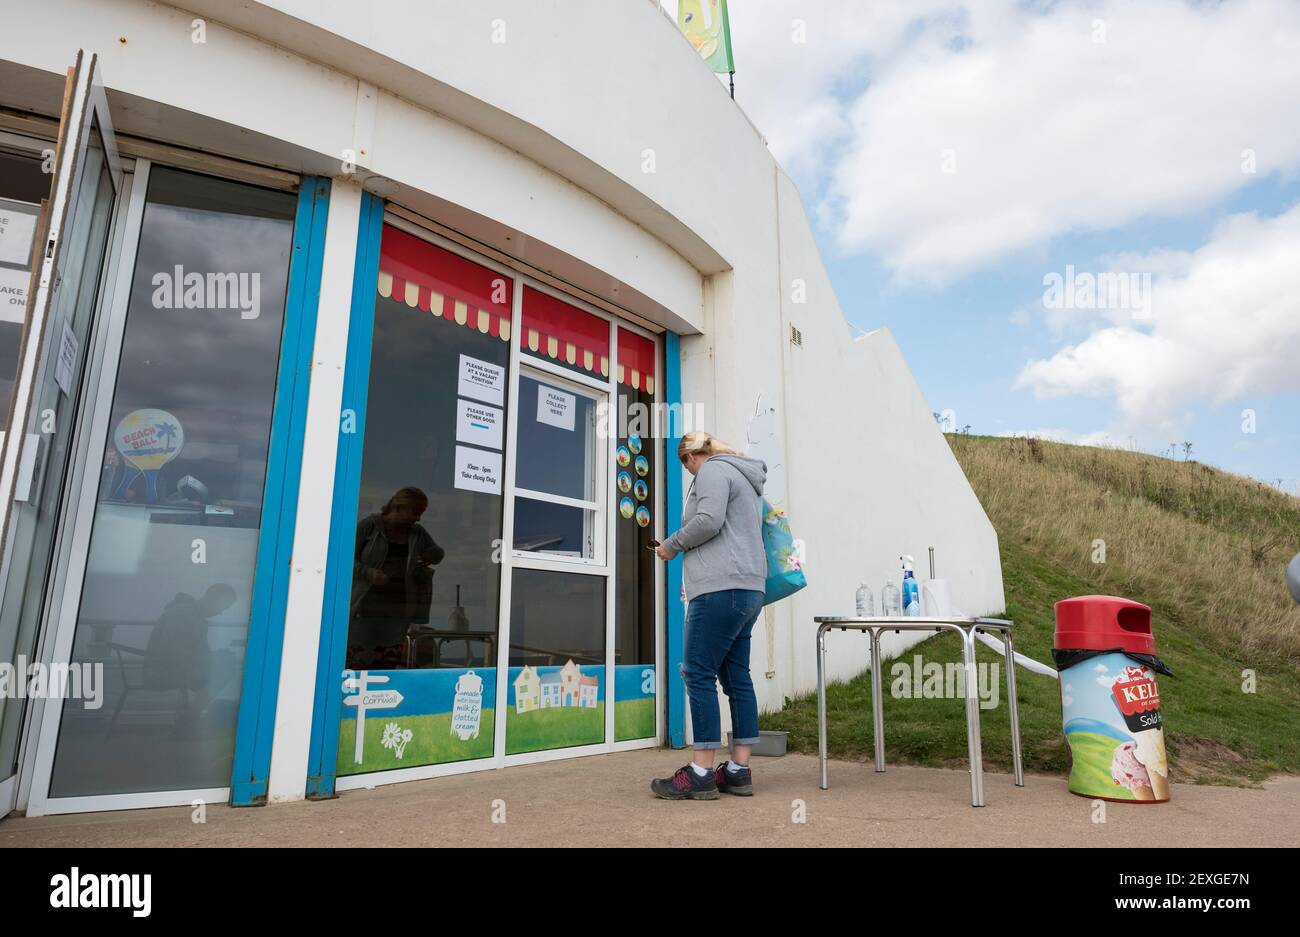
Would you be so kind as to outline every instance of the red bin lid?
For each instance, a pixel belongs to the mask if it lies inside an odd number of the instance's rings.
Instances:
[[[1155,654],[1155,642],[1151,627],[1151,610],[1149,606],[1117,596],[1093,595],[1065,599],[1055,604],[1056,617],[1054,647],[1060,649],[1104,650],[1116,647],[1136,653]]]

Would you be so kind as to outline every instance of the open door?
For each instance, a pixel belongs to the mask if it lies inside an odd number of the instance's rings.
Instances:
[[[14,679],[26,684],[28,666],[36,657],[45,609],[47,579],[61,522],[72,437],[77,421],[90,336],[105,287],[104,272],[113,211],[123,179],[95,54],[82,50],[67,76],[49,197],[42,210],[33,241],[30,283],[8,423],[0,456],[0,664],[10,664]],[[14,808],[26,703],[25,693],[0,694],[0,817]]]

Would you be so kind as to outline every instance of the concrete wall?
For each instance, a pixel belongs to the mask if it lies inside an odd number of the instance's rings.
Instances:
[[[118,130],[299,171],[339,176],[346,154],[358,167],[345,181],[382,194],[647,320],[683,332],[683,399],[702,405],[711,431],[740,444],[750,443],[773,464],[773,498],[788,506],[796,535],[806,542],[810,589],[766,613],[754,641],[754,671],[764,709],[813,686],[813,614],[850,614],[857,582],[866,579],[877,599],[902,552],[913,553],[923,574],[927,546],[936,547],[940,574],[953,582],[956,601],[967,612],[997,612],[1004,606],[996,537],[942,437],[895,343],[885,330],[854,340],[835,298],[798,197],[758,133],[670,22],[645,0],[498,0],[492,4],[406,0],[241,0],[186,0],[185,9],[137,0],[45,0],[40,4],[5,3],[0,65],[0,98],[10,105],[30,89],[56,110],[60,75],[80,45],[100,52]],[[849,634],[832,640],[831,673],[842,679],[865,668],[866,640]],[[790,343],[790,325],[802,331],[802,347]],[[203,18],[204,43],[195,43],[196,18]]]
[[[864,580],[872,590],[879,614],[882,587],[887,577],[899,584],[899,554],[914,555],[918,579],[928,576],[928,547],[935,547],[937,574],[950,582],[954,602],[966,613],[987,614],[1005,610],[996,534],[955,459],[892,336],[885,328],[852,338],[838,305],[793,183],[778,170],[777,181],[781,244],[781,319],[803,332],[800,348],[784,342],[787,448],[788,504],[797,535],[806,539],[810,586],[789,602],[794,620],[789,669],[782,684],[785,693],[815,685],[816,666],[810,620],[817,614],[853,614],[856,585]],[[850,633],[830,635],[828,661],[832,676],[842,678],[863,670],[867,642]],[[889,657],[917,640],[906,636],[887,636],[882,647]],[[806,301],[795,302],[801,284],[806,291]]]

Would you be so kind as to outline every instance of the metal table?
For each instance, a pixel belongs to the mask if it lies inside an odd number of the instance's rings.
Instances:
[[[887,631],[952,631],[961,635],[962,645],[972,807],[984,806],[978,687],[976,677],[975,634],[976,630],[1002,633],[1006,660],[1006,692],[1009,702],[1015,786],[1024,787],[1011,621],[987,618],[869,617],[844,617],[823,616],[813,618],[818,625],[816,640],[820,787],[828,790],[827,758],[825,634],[832,629],[867,631],[871,638],[871,679],[873,714],[875,772],[885,772],[884,746],[883,683],[881,671],[880,634]]]

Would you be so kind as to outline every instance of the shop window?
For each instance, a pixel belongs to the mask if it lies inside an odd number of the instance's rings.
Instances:
[[[520,376],[518,398],[519,413],[516,464],[514,546],[515,550],[603,563],[604,517],[601,498],[606,443],[596,435],[598,405],[607,395],[536,373]]]
[[[72,659],[103,662],[105,683],[104,706],[92,710],[70,700],[64,711],[50,790],[53,797],[227,787],[230,779],[273,411],[296,203],[294,195],[155,166],[150,172],[105,450],[92,464],[101,473]]]
[[[347,693],[340,729],[338,771],[341,775],[486,757],[492,754],[500,586],[503,483],[512,280],[389,225],[382,237],[358,503],[346,666],[402,696],[401,706],[367,716]]]
[[[656,558],[649,545],[656,533],[656,513],[663,500],[656,488],[656,472],[660,439],[654,420],[656,349],[654,341],[619,327],[617,334],[619,436],[615,456],[613,496],[616,511],[615,600],[615,740],[620,741],[654,736],[656,682],[655,611],[658,598],[655,588]]]

